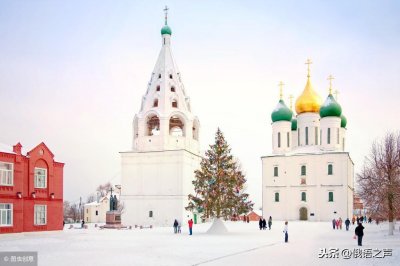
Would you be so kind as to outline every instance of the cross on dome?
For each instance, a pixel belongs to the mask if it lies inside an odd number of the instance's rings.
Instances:
[[[167,21],[168,11],[169,9],[166,5],[165,8],[163,10],[165,14],[165,25],[167,25]]]
[[[329,94],[332,94],[332,80],[335,79],[332,75],[329,75],[327,79],[327,81],[328,79],[330,84],[329,89]]]
[[[283,86],[285,85],[281,80],[278,85],[280,89],[280,100],[284,99],[283,98]]]
[[[309,57],[305,63],[305,64],[309,65],[307,66],[307,70],[308,72],[307,77],[310,78],[310,65],[313,63]]]

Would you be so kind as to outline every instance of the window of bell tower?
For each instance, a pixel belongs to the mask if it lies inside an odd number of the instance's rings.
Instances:
[[[171,136],[184,136],[184,125],[180,118],[177,116],[173,116],[170,118],[169,125],[169,131]]]
[[[173,99],[175,100],[172,100],[172,106],[173,108],[177,108],[178,107],[178,103],[177,100]]]
[[[153,115],[149,117],[148,116],[147,123],[147,136],[159,135],[160,133],[160,121],[158,117],[159,116]]]
[[[158,107],[158,99],[155,99],[153,103],[153,107]]]

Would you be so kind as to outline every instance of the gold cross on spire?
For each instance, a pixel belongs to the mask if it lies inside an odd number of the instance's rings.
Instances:
[[[290,110],[293,111],[292,107],[293,103],[293,98],[294,98],[292,94],[289,96],[290,106]]]
[[[329,75],[327,79],[327,81],[328,79],[330,84],[329,87],[329,93],[331,96],[332,92],[332,80],[335,78],[331,75]]]
[[[336,101],[338,101],[338,99],[339,91],[337,90],[334,91]]]
[[[283,86],[285,85],[281,80],[278,85],[280,89],[280,100],[284,99],[283,98]]]
[[[165,14],[165,25],[167,25],[167,20],[168,10],[169,10],[167,6],[165,6],[164,10],[163,10]]]
[[[313,63],[309,57],[305,63],[305,64],[309,65],[307,66],[307,70],[308,72],[307,77],[310,78],[310,65]]]

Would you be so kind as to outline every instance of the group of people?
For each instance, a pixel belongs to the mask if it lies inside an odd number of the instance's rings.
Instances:
[[[267,222],[266,222],[265,218],[260,217],[259,222],[259,226],[260,230],[266,230],[267,226]],[[272,222],[272,217],[270,216],[268,220],[268,226],[269,230],[271,230]]]
[[[175,219],[173,224],[174,232],[175,234],[179,233],[177,234],[181,233],[181,224],[179,220]],[[189,235],[192,235],[193,221],[191,218],[190,220],[188,220],[189,231]]]
[[[359,222],[364,223],[372,223],[372,219],[370,216],[367,220],[367,216],[362,216],[358,217],[357,215],[357,217],[353,217],[352,220],[352,224],[354,225],[356,221],[358,225]],[[379,223],[378,221],[377,224]]]
[[[340,229],[341,231],[342,227],[342,224],[343,222],[341,217],[340,217],[337,219],[334,218],[332,221],[332,225],[334,230],[336,229]],[[346,229],[347,232],[349,230],[350,222],[349,218],[347,218],[344,223],[345,223]]]

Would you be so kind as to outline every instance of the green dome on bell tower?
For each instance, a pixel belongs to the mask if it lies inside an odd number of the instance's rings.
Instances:
[[[169,27],[167,23],[168,7],[166,6],[164,10],[165,14],[165,24],[162,28],[161,31],[161,35],[167,34],[170,35],[172,34],[172,31],[170,27]]]

